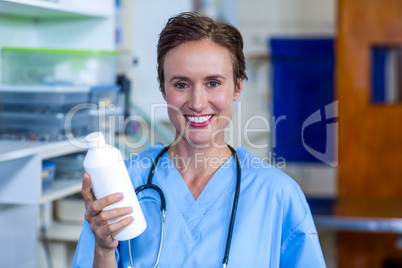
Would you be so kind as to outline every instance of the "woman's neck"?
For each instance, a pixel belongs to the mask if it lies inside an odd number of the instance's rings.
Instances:
[[[211,144],[199,146],[188,143],[186,140],[183,139],[177,143],[172,144],[168,151],[170,157],[183,178],[195,199],[197,198],[208,182],[213,175],[227,159],[231,157],[232,153],[225,143],[219,145],[215,144]]]
[[[181,141],[172,144],[168,151],[169,155],[175,164],[177,164],[176,167],[179,166],[178,170],[185,172],[188,170],[182,170],[185,163],[186,169],[195,170],[201,172],[206,169],[218,169],[221,165],[217,166],[216,162],[221,162],[223,160],[222,165],[232,154],[230,150],[227,145],[223,142],[220,144],[213,144],[211,143],[202,145],[192,144],[183,139]]]

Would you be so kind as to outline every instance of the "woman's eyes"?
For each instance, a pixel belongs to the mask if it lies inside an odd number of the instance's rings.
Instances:
[[[175,86],[176,88],[183,89],[186,87],[186,84],[182,82],[178,82],[180,83],[176,83]]]
[[[210,81],[208,84],[209,87],[217,87],[220,83],[217,81]]]
[[[175,83],[174,86],[179,89],[184,89],[188,87],[188,85],[186,83],[182,82],[177,82],[179,83]],[[213,80],[215,81],[209,81],[207,84],[208,87],[212,88],[216,87],[220,85],[220,82]]]

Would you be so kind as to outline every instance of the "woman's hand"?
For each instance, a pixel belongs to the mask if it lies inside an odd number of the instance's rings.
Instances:
[[[117,231],[130,224],[134,220],[131,216],[114,223],[108,225],[107,221],[126,215],[132,212],[132,207],[126,207],[102,211],[102,209],[122,199],[123,197],[121,193],[117,193],[109,195],[101,199],[97,200],[93,194],[91,187],[90,177],[88,173],[86,173],[83,178],[82,189],[81,193],[85,201],[86,212],[85,217],[89,224],[95,237],[95,251],[102,255],[113,253],[113,259],[114,257],[114,251],[118,244],[117,240],[113,239],[112,234]]]

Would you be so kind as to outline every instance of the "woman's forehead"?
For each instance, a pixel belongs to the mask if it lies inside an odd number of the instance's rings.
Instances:
[[[178,72],[204,72],[208,70],[218,72],[232,72],[232,66],[231,55],[228,49],[209,40],[201,40],[199,41],[192,41],[184,43],[170,50],[166,55],[164,63],[164,70],[166,75]]]

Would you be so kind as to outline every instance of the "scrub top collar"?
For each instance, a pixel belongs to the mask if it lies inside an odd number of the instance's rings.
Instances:
[[[236,162],[233,155],[224,162],[211,178],[197,199],[195,200],[179,171],[177,169],[169,155],[165,153],[162,157],[160,162],[169,161],[169,168],[164,168],[156,167],[154,178],[154,183],[160,184],[164,184],[163,188],[169,190],[164,195],[172,196],[174,201],[179,209],[190,231],[192,231],[202,219],[204,215],[227,190],[231,193],[234,191],[228,189],[235,186],[236,176]],[[167,208],[167,213],[169,212],[169,208]]]

